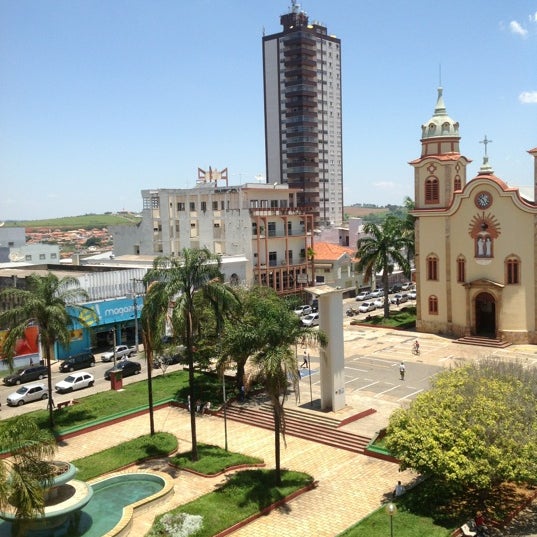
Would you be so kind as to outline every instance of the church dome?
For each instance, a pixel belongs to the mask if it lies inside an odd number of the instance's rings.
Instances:
[[[438,90],[438,96],[436,106],[432,118],[422,125],[422,140],[444,137],[459,137],[459,123],[455,121],[447,115],[442,93],[443,93],[443,88],[439,87]]]

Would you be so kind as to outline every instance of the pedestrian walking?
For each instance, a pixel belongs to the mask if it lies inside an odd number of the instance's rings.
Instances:
[[[404,380],[405,378],[405,374],[406,368],[404,362],[401,362],[399,368],[400,376],[400,380]]]
[[[306,350],[304,350],[304,355],[303,362],[301,366],[301,368],[308,368],[309,364],[309,353],[306,352]]]
[[[420,354],[420,345],[418,340],[416,340],[413,345],[413,349],[412,350],[413,354],[418,355]]]

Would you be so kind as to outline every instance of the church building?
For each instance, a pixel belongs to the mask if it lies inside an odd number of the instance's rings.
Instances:
[[[415,218],[417,309],[417,331],[446,334],[461,338],[486,338],[506,343],[537,343],[537,206],[535,202],[524,198],[518,188],[511,187],[494,173],[487,156],[487,136],[483,141],[485,149],[483,163],[476,177],[467,181],[466,168],[471,161],[459,152],[459,124],[447,115],[441,87],[432,119],[422,125],[421,156],[409,163],[414,167],[415,195]],[[534,175],[534,200],[537,200],[537,147],[527,152],[533,157]]]

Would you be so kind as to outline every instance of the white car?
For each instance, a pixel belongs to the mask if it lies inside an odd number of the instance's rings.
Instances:
[[[374,302],[375,307],[378,308],[384,308],[384,297],[380,298],[377,298]],[[389,305],[389,300],[388,303]]]
[[[372,311],[374,311],[376,308],[375,304],[372,302],[364,302],[359,306],[358,310],[360,313],[364,313]]]
[[[303,317],[302,317],[301,321],[303,326],[309,327],[318,326],[319,324],[319,313],[312,313]]]
[[[92,374],[82,371],[81,372],[73,373],[69,375],[64,379],[55,385],[55,390],[59,393],[65,393],[70,392],[88,387],[92,387],[94,384],[94,378]]]
[[[312,313],[312,309],[310,305],[303,305],[293,311],[295,314],[301,317]]]
[[[370,292],[371,299],[372,298],[378,298],[382,296],[383,294],[383,290],[381,289],[376,289]]]
[[[370,291],[364,291],[359,293],[358,293],[355,299],[357,301],[369,300],[369,299],[373,298]]]
[[[38,400],[46,400],[49,396],[48,390],[44,384],[29,384],[19,388],[18,390],[7,397],[7,404],[10,406],[20,406],[26,403]]]
[[[130,347],[126,345],[119,345],[115,347],[115,354],[116,360],[133,356],[136,354],[136,347]],[[106,362],[111,362],[114,358],[114,349],[109,350],[111,351],[105,352],[101,355],[101,361]]]

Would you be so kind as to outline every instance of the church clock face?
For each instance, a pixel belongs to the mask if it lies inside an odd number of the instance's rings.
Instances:
[[[475,197],[474,201],[476,206],[480,209],[486,209],[490,207],[492,203],[492,197],[488,192],[484,191],[478,193]]]

